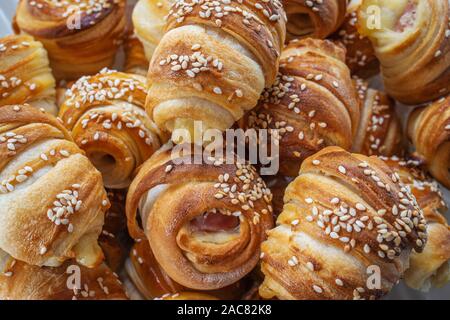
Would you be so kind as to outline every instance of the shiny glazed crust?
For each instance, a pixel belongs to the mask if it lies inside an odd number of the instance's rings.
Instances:
[[[398,175],[391,170],[378,158],[349,153],[338,147],[329,147],[320,151],[303,162],[299,175],[287,188],[284,199],[285,203],[282,214],[278,218],[276,228],[268,232],[268,240],[262,244],[262,271],[265,275],[265,279],[260,289],[260,293],[263,298],[277,297],[281,299],[371,299],[378,298],[387,293],[399,280],[408,266],[410,252],[414,249],[421,252],[426,242],[426,224],[421,211],[413,197],[399,181]],[[370,277],[374,270],[378,270],[379,282],[373,283]]]
[[[265,232],[273,226],[271,202],[271,194],[262,180],[251,166],[234,162],[227,164],[224,159],[217,158],[202,164],[188,164],[196,151],[184,150],[189,153],[171,158],[171,150],[163,150],[150,158],[142,167],[130,186],[127,198],[128,229],[133,238],[140,239],[147,237],[156,259],[166,273],[175,281],[186,287],[201,290],[209,290],[222,288],[236,282],[250,272],[258,263],[261,242],[265,239]],[[206,242],[189,228],[189,221],[212,209],[223,209],[239,219],[239,227],[233,232],[226,235],[226,240]],[[142,228],[137,222],[138,206],[142,224]]]

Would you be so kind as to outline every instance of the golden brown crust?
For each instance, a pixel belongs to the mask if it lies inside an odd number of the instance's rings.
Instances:
[[[160,298],[162,300],[219,300],[219,299],[211,295],[199,292],[191,292],[185,291],[187,292],[183,292],[170,295],[170,294]]]
[[[0,107],[0,199],[2,211],[0,218],[0,248],[15,258],[31,264],[52,266],[61,264],[64,260],[75,257],[82,265],[95,266],[101,262],[102,254],[97,242],[103,223],[104,213],[109,206],[101,180],[101,176],[73,142],[61,123],[48,114],[26,105]]]
[[[231,284],[242,278],[254,268],[259,258],[259,246],[265,237],[265,233],[273,224],[270,192],[253,167],[228,159],[234,164],[227,164],[224,159],[215,158],[197,165],[192,162],[194,155],[199,156],[195,151],[184,149],[185,154],[180,156],[175,151],[172,159],[172,150],[160,151],[144,163],[130,187],[127,197],[127,212],[129,233],[136,239],[142,239],[146,236],[158,262],[171,278],[177,282],[192,289],[207,290],[222,288]],[[239,225],[228,233],[213,233],[211,241],[201,239],[210,237],[210,233],[198,233],[191,228],[191,221],[212,210],[218,210],[230,218],[235,218]],[[139,205],[143,228],[137,224],[137,215]]]
[[[107,193],[111,206],[105,214],[105,223],[103,227],[102,233],[99,238],[99,244],[102,249],[105,256],[105,263],[115,272],[119,272],[121,271],[126,259],[132,242],[128,234],[125,209],[126,190],[108,190]]]
[[[287,187],[283,212],[277,220],[277,227],[269,232],[267,241],[262,244],[262,270],[266,278],[260,289],[261,296],[265,298],[277,297],[281,299],[367,299],[377,298],[388,292],[400,278],[407,267],[411,250],[421,251],[426,243],[426,224],[421,211],[415,200],[405,187],[400,183],[398,175],[392,171],[378,158],[349,153],[338,147],[329,147],[320,151],[303,162],[299,176]],[[374,283],[369,276],[378,269],[379,283]]]
[[[86,153],[95,166],[102,172],[105,186],[111,188],[123,188],[128,186],[131,181],[131,176],[136,168],[152,155],[160,146],[162,141],[159,130],[146,114],[144,108],[147,87],[145,77],[109,70],[102,70],[98,75],[81,77],[66,93],[65,100],[60,109],[60,117],[71,133],[75,141]]]
[[[201,3],[179,0],[173,4],[167,20],[167,32],[156,49],[150,64],[148,77],[150,87],[146,105],[147,111],[160,128],[172,132],[177,129],[190,129],[195,120],[202,121],[205,130],[210,128],[224,130],[231,127],[233,123],[242,117],[246,111],[254,107],[264,86],[270,86],[275,79],[278,68],[278,60],[285,37],[285,20],[283,8],[278,0],[272,0],[257,4],[255,0],[233,1],[228,4],[208,0]],[[217,7],[220,12],[214,13],[212,9]]]
[[[390,156],[395,155],[401,155],[403,152],[403,137],[401,124],[400,120],[395,111],[395,101],[388,96],[383,92],[375,89],[369,88],[367,83],[358,78],[354,78],[355,83],[360,101],[361,117],[359,124],[358,131],[353,142],[352,151],[369,156],[376,155]]]
[[[135,34],[132,34],[127,37],[125,44],[125,66],[124,71],[127,73],[138,74],[136,75],[146,76],[148,71],[149,62],[144,53],[144,48],[142,44]]]
[[[20,261],[9,259],[0,274],[0,300],[121,300],[128,299],[117,276],[107,267],[103,264],[95,268],[91,269],[82,266],[73,261],[67,261],[61,266],[56,268],[32,266]],[[80,281],[77,284],[78,276]],[[71,288],[67,287],[70,283]]]
[[[57,79],[77,79],[83,75],[96,73],[101,69],[111,65],[124,33],[126,22],[124,0],[102,0],[93,2],[85,0],[74,2],[61,3],[56,1],[38,0],[20,0],[16,12],[15,23],[20,31],[34,36],[36,40],[41,41],[48,52],[52,69]]]
[[[432,103],[429,106],[417,109],[412,112],[408,121],[408,136],[410,140],[416,148],[415,155],[422,160],[432,176],[448,188],[450,188],[450,174],[448,170],[450,162],[450,95]]]
[[[368,78],[378,73],[380,69],[378,60],[376,57],[372,44],[369,39],[359,34],[357,27],[358,20],[357,11],[363,0],[351,0],[347,8],[346,17],[341,27],[333,36],[333,40],[338,41],[344,45],[346,49],[346,63],[349,67],[352,75],[356,75],[363,78]]]
[[[443,196],[436,181],[429,179],[422,170],[417,167],[420,163],[414,160],[407,161],[394,157],[383,159],[387,164],[398,172],[403,183],[411,188],[411,192],[416,198],[418,203],[424,212],[424,216],[427,221],[427,225],[428,241],[422,253],[412,253],[409,268],[405,274],[405,283],[412,288],[420,290],[428,291],[431,286],[438,287],[444,286],[450,279],[450,228],[443,214],[447,210],[447,206],[444,201]]]
[[[346,13],[347,0],[329,0],[325,1],[313,0],[284,0],[283,4],[285,8],[288,20],[287,27],[287,39],[289,40],[297,38],[310,37],[324,39],[326,38],[338,29],[344,20]]]
[[[174,2],[168,16],[166,28],[166,32],[182,26],[193,24],[203,25],[213,28],[218,28],[231,36],[252,53],[255,57],[256,62],[260,64],[264,74],[266,85],[270,85],[276,77],[278,65],[278,60],[284,43],[285,35],[285,14],[281,2],[277,0],[270,0],[266,2],[259,2],[255,0],[234,1],[229,4],[217,3],[210,1],[205,1],[210,11],[218,6],[226,13],[222,16],[205,12],[204,5],[200,3],[196,3],[189,0],[180,0]],[[226,68],[227,58],[223,57],[223,60]]]
[[[428,102],[448,94],[450,89],[450,38],[448,33],[450,13],[450,5],[448,0],[404,0],[400,1],[382,0],[365,0],[359,11],[359,22],[358,27],[360,32],[372,41],[377,56],[381,64],[381,69],[386,90],[389,95],[400,102],[413,105]],[[379,26],[373,26],[374,21],[372,13],[374,7],[381,9],[381,20]]]
[[[319,150],[327,146],[335,145],[350,149],[359,119],[359,104],[349,71],[344,62],[346,52],[340,47],[327,40],[309,39],[304,39],[297,41],[293,41],[284,49],[280,62],[280,70],[275,84],[263,92],[258,107],[248,114],[247,127],[257,129],[268,129],[270,136],[278,141],[280,152],[280,173],[289,176],[296,176],[302,161]]]
[[[38,108],[42,108],[54,115],[57,115],[57,108],[55,104],[55,80],[52,75],[48,60],[47,53],[40,42],[34,40],[31,36],[25,35],[11,35],[0,39],[0,106],[18,104],[28,103]]]

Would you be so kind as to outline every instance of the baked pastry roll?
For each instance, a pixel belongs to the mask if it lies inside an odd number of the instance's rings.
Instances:
[[[323,39],[326,38],[338,29],[344,20],[346,13],[347,0],[329,0],[325,1],[319,0],[284,0],[283,3],[287,16],[287,38],[288,40],[305,37],[311,37]]]
[[[18,104],[28,103],[38,108],[42,108],[46,111],[55,115],[57,114],[57,108],[55,104],[55,80],[52,75],[47,54],[41,43],[26,35],[11,35],[0,39],[0,106]]]
[[[432,176],[448,188],[450,188],[450,175],[449,171],[450,165],[450,95],[432,103],[429,106],[415,109],[411,114],[408,120],[407,132],[410,140],[416,148],[414,155],[422,161]]]
[[[262,129],[268,129],[271,139],[275,139],[279,142],[280,174],[295,177],[302,161],[326,146],[335,145],[340,146],[345,149],[350,149],[359,122],[359,103],[356,93],[348,68],[345,64],[345,50],[327,40],[307,39],[293,41],[284,49],[280,62],[280,71],[273,86],[265,90],[261,96],[259,106],[248,113],[247,128]]]
[[[89,267],[97,266],[104,258],[97,241],[104,221],[104,213],[110,206],[99,173],[72,140],[68,132],[58,120],[47,113],[26,105],[0,106],[0,248],[14,258],[32,265],[45,266],[58,266],[67,259],[74,258],[79,264]]]
[[[172,5],[176,1],[172,0],[139,0],[135,5],[132,16],[133,25],[135,29],[135,34],[142,44],[144,49],[147,60],[150,60],[165,31],[166,17],[168,15]]]
[[[109,188],[123,188],[129,185],[133,171],[160,147],[161,143],[158,129],[145,112],[144,108],[147,87],[145,77],[104,69],[98,75],[81,77],[66,93],[66,98],[60,109],[60,117],[65,125],[70,131],[76,143],[85,151],[87,156],[102,174],[105,186]]]
[[[160,298],[154,300],[220,300],[215,297],[211,295],[199,292],[180,292],[182,293],[171,294],[173,295],[167,294]]]
[[[177,298],[177,300],[194,300],[201,299],[208,296],[227,300],[236,299],[240,299],[252,285],[252,280],[247,277],[226,287],[219,289],[200,292],[185,287],[171,279],[157,261],[150,247],[148,240],[142,239],[135,243],[130,253],[130,257],[126,263],[126,270],[128,275],[140,293],[147,299],[158,299]]]
[[[270,191],[253,167],[229,157],[225,159],[211,157],[202,164],[194,164],[195,157],[201,156],[197,151],[185,150],[185,154],[178,154],[169,149],[157,153],[144,163],[130,186],[127,198],[128,229],[133,239],[148,239],[152,251],[157,261],[170,278],[185,287],[198,290],[211,290],[225,287],[238,281],[251,271],[259,261],[260,245],[265,238],[265,232],[272,227],[273,223]]]
[[[448,0],[364,0],[359,12],[360,20],[358,30],[372,41],[377,56],[380,61],[382,74],[387,93],[395,99],[405,104],[418,104],[428,102],[448,94],[450,89],[450,38],[449,33],[450,5]],[[379,8],[380,13],[374,11],[373,8]]]
[[[341,42],[346,47],[346,63],[349,67],[352,75],[356,75],[363,78],[368,78],[378,73],[380,69],[379,62],[376,56],[372,44],[368,38],[359,34],[357,29],[358,19],[357,11],[361,5],[363,0],[350,0],[347,9],[346,17],[341,27],[333,36],[333,40]]]
[[[125,66],[124,71],[127,73],[137,74],[142,76],[146,76],[148,71],[149,62],[145,55],[144,48],[142,44],[135,34],[130,34],[125,43]]]
[[[48,52],[53,73],[57,79],[77,79],[84,75],[95,74],[103,68],[113,65],[116,52],[122,41],[126,25],[125,0],[107,0],[93,1],[89,0],[65,1],[31,0],[20,0],[16,12],[15,21],[16,29],[23,33],[29,34],[42,43]]]
[[[389,166],[393,167],[398,171],[401,181],[410,188],[412,193],[416,198],[419,205],[422,208],[427,224],[428,241],[422,253],[417,253],[413,252],[411,256],[409,269],[405,272],[405,282],[409,287],[420,290],[427,291],[432,287],[441,287],[450,281],[450,229],[444,216],[447,206],[443,199],[442,194],[436,181],[430,179],[416,166],[420,163],[411,160],[407,161],[392,157],[393,158],[383,159]]]
[[[378,158],[349,153],[338,147],[329,147],[320,151],[303,162],[299,175],[287,188],[284,199],[285,203],[283,211],[277,220],[277,227],[269,231],[267,240],[262,245],[262,268],[265,278],[259,292],[263,298],[296,299],[371,299],[378,298],[387,293],[399,280],[408,266],[409,257],[413,249],[421,253],[426,243],[426,223],[419,206],[408,190],[399,180],[399,176]]]
[[[32,266],[20,261],[13,259],[0,250],[0,300],[125,300],[127,297],[117,276],[107,266],[103,264],[92,269],[84,267],[71,260],[56,268]]]
[[[395,111],[395,101],[388,96],[383,92],[375,89],[369,88],[367,83],[360,79],[355,78],[355,83],[360,101],[361,113],[358,130],[353,141],[352,151],[369,156],[376,155],[380,155],[389,156],[402,154],[403,150],[403,140],[402,129],[400,120]]]
[[[282,174],[278,174],[273,176],[265,176],[265,180],[267,187],[271,190],[273,197],[272,202],[274,217],[277,218],[279,214],[281,214],[284,204],[283,198],[284,198],[285,191],[287,187],[294,179],[293,177],[289,177],[281,175]]]
[[[173,141],[179,143],[179,133],[190,136],[180,141],[193,141],[194,129],[194,122],[199,121],[203,127],[195,131],[201,133],[209,129],[217,129],[222,131],[229,128],[249,110],[255,106],[264,87],[269,86],[275,81],[278,69],[278,60],[285,38],[285,16],[281,3],[277,0],[262,2],[253,1],[227,2],[209,2],[205,4],[192,0],[178,0],[172,6],[167,19],[166,32],[156,49],[150,63],[148,76],[149,82],[149,89],[146,106],[147,112],[160,128],[169,132],[180,131],[172,136]]]

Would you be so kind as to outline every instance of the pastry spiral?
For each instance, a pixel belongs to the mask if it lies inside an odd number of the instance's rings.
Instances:
[[[450,95],[432,103],[429,106],[416,109],[411,114],[407,125],[408,136],[416,149],[415,155],[422,160],[432,176],[448,188],[450,188],[450,175],[449,171],[450,165]]]
[[[285,16],[281,3],[277,0],[258,2],[254,0],[239,1],[187,0],[177,0],[172,6],[167,19],[166,32],[156,49],[150,63],[148,76],[149,86],[146,108],[149,115],[162,130],[173,132],[179,129],[191,134],[192,141],[194,122],[201,121],[202,127],[200,133],[208,129],[224,130],[230,127],[250,109],[255,106],[264,87],[269,86],[275,81],[278,69],[278,60],[285,38]],[[176,135],[171,138],[176,142],[180,142]]]
[[[53,115],[57,115],[57,108],[55,102],[55,80],[52,75],[47,54],[41,43],[26,35],[12,35],[0,39],[0,106],[8,105],[29,103],[38,108],[42,108]]]
[[[448,94],[450,90],[450,3],[446,0],[364,0],[359,12],[359,31],[372,41],[377,56],[381,64],[381,69],[385,87],[388,94],[395,99],[405,104],[419,104],[431,101]],[[377,17],[378,12],[372,10],[374,8],[380,8],[379,17]]]
[[[358,129],[353,142],[352,151],[369,156],[376,155],[382,155],[386,156],[399,155],[403,152],[403,138],[400,120],[395,111],[395,101],[393,100],[383,92],[375,89],[369,88],[367,83],[359,79],[355,79],[358,95],[361,102],[361,116]]]
[[[238,281],[251,271],[259,261],[260,245],[265,238],[265,232],[273,226],[271,199],[271,193],[253,167],[230,158],[223,159],[210,157],[208,161],[201,164],[194,164],[193,159],[199,156],[194,150],[182,155],[171,155],[172,150],[162,150],[145,162],[130,186],[127,198],[127,206],[128,228],[131,236],[136,239],[147,237],[156,260],[171,279],[188,288],[199,290],[210,290],[222,288]],[[142,228],[137,222],[138,206]]]
[[[299,175],[287,188],[284,199],[285,203],[283,211],[277,220],[277,227],[269,231],[267,240],[262,245],[262,271],[266,277],[260,288],[262,298],[299,299],[370,299],[378,298],[389,291],[393,285],[397,283],[408,265],[409,257],[413,248],[420,253],[426,242],[426,224],[421,211],[414,198],[405,186],[399,182],[399,176],[391,170],[378,158],[349,153],[338,147],[329,147],[320,151],[303,162]]]
[[[147,60],[150,60],[157,46],[165,32],[166,18],[171,8],[172,3],[176,1],[172,0],[139,0],[134,8],[132,18],[133,24],[137,38],[139,39],[143,46]]]
[[[59,266],[64,260],[75,258],[79,264],[89,267],[97,266],[104,256],[97,242],[104,220],[104,213],[110,206],[101,180],[101,176],[72,140],[67,131],[57,119],[44,112],[27,105],[0,106],[0,248],[14,258],[32,265],[45,266]]]
[[[0,250],[0,300],[125,300],[127,297],[118,278],[107,266],[103,264],[92,269],[84,267],[71,260],[56,268],[32,266],[20,261],[13,259]],[[80,283],[77,283],[76,277],[80,275]],[[68,284],[73,285],[75,288],[69,288]]]
[[[378,59],[376,57],[374,49],[369,39],[359,34],[357,29],[358,17],[357,12],[363,0],[351,0],[348,5],[346,17],[340,29],[333,35],[333,39],[342,43],[346,49],[346,63],[349,67],[352,75],[356,75],[363,78],[368,78],[378,73],[380,68]]]
[[[287,36],[288,40],[297,38],[310,37],[325,39],[339,28],[345,18],[346,12],[347,0],[329,0],[325,1],[317,0],[284,0],[283,3],[287,16]]]
[[[280,174],[272,176],[266,176],[265,181],[267,186],[271,191],[273,196],[272,202],[274,217],[277,218],[279,214],[281,214],[283,208],[284,202],[283,200],[286,188],[292,182],[294,178],[285,176]]]
[[[75,141],[86,153],[88,157],[102,174],[105,186],[109,188],[123,188],[129,185],[133,171],[156,151],[161,145],[159,130],[146,114],[144,108],[147,87],[145,78],[137,75],[127,74],[111,70],[102,70],[98,75],[81,77],[66,93],[66,99],[60,109],[60,117],[71,133]]]
[[[122,41],[126,25],[125,0],[71,0],[67,1],[51,0],[20,0],[17,7],[15,21],[16,27],[20,32],[29,34],[42,43],[48,52],[53,73],[57,79],[77,79],[82,76],[96,73],[103,68],[111,66],[114,60],[116,52]]]
[[[356,93],[348,68],[345,64],[345,51],[340,47],[327,40],[309,39],[305,39],[297,41],[292,41],[284,50],[281,57],[279,74],[273,86],[265,90],[262,95],[258,107],[249,113],[247,124],[248,128],[261,129],[268,129],[270,136],[279,141],[280,173],[284,175],[295,177],[303,160],[326,146],[335,145],[340,146],[345,149],[350,149],[359,119],[359,103]]]
[[[399,173],[401,181],[410,188],[412,193],[416,198],[419,205],[422,208],[427,224],[428,241],[422,253],[411,253],[410,266],[405,273],[405,282],[409,287],[420,290],[427,291],[432,287],[442,287],[450,281],[450,229],[443,214],[448,209],[440,191],[437,183],[433,180],[427,178],[423,172],[417,166],[417,161],[406,161],[393,157],[386,159],[382,158],[390,167],[394,167]]]

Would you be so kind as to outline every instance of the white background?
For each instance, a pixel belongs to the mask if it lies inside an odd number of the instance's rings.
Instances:
[[[433,289],[427,293],[423,293],[406,288],[402,283],[389,294],[388,299],[450,299],[450,284],[444,288],[440,289]],[[0,0],[0,37],[10,34],[12,31],[11,24],[11,20],[14,14],[15,9],[17,0]],[[450,191],[443,189],[446,196],[447,203],[450,204]],[[399,108],[399,114],[406,114],[407,112],[404,108]],[[377,84],[381,83],[375,79],[374,79],[373,83]],[[447,218],[449,218],[450,216],[449,212],[447,212]]]

